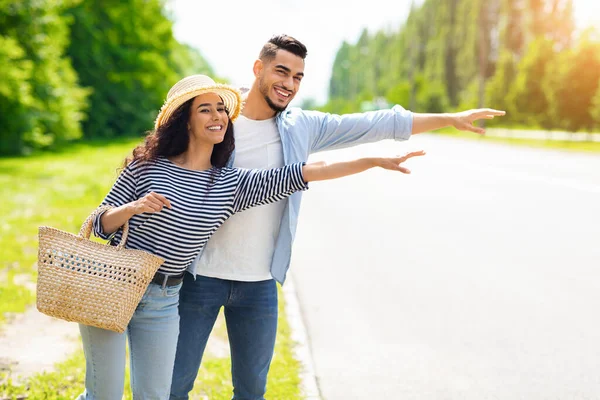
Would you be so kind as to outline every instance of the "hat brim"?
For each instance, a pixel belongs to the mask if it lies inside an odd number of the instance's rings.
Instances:
[[[175,110],[176,110],[183,104],[189,100],[195,98],[196,96],[208,93],[215,93],[221,97],[228,112],[230,122],[234,122],[240,114],[242,103],[241,93],[237,89],[227,85],[221,84],[216,84],[211,86],[193,87],[179,93],[170,96],[161,109],[155,121],[155,129],[157,129],[162,125],[167,122]]]

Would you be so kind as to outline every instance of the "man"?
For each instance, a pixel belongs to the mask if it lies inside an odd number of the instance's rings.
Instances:
[[[273,354],[277,325],[277,282],[283,285],[289,265],[302,193],[295,193],[289,200],[248,210],[234,216],[219,229],[185,277],[180,296],[180,332],[171,393],[171,400],[187,399],[197,375],[204,350],[220,308],[224,308],[231,350],[234,400],[263,400],[266,389],[267,376]],[[306,160],[311,153],[347,147],[386,139],[407,140],[411,135],[447,126],[479,133],[484,131],[472,124],[479,119],[490,119],[505,112],[486,109],[450,114],[414,114],[398,106],[385,110],[339,116],[287,107],[298,91],[304,75],[304,60],[308,51],[304,45],[292,37],[282,35],[273,37],[265,44],[253,66],[255,80],[248,94],[242,114],[235,123],[236,148],[232,162],[234,167],[253,168],[271,168]]]

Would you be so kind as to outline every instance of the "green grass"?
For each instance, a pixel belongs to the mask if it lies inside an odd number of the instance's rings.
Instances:
[[[82,392],[85,372],[85,363],[83,352],[78,352],[64,362],[56,366],[56,372],[51,373],[39,374],[24,382],[19,384],[12,381],[8,373],[0,373],[0,398],[15,400],[20,398],[33,399],[74,399]]]
[[[37,234],[39,225],[47,225],[70,232],[77,233],[86,216],[101,202],[117,176],[117,169],[124,158],[138,141],[129,139],[105,144],[83,144],[62,149],[58,152],[39,154],[30,157],[0,158],[0,184],[3,188],[4,198],[0,208],[0,278],[0,327],[10,320],[10,314],[22,312],[36,301],[31,286],[36,280]],[[85,363],[82,351],[78,351],[67,360],[56,366],[55,372],[39,374],[23,382],[13,382],[9,371],[0,371],[0,399],[16,399],[20,398],[58,400],[75,398],[84,389]],[[284,317],[284,301],[280,292],[280,315],[275,355],[269,376],[267,398],[292,400],[301,399],[299,381],[300,364],[293,358],[293,344],[288,323]],[[197,380],[193,394],[194,399],[230,399],[232,393],[229,357],[218,358],[207,354]],[[213,333],[226,341],[226,332],[221,318]],[[124,399],[131,399],[128,377]]]
[[[48,153],[30,157],[0,158],[0,185],[3,191],[3,200],[0,205],[0,214],[2,218],[0,225],[0,276],[6,275],[6,279],[0,279],[0,327],[10,313],[23,312],[27,306],[35,301],[34,294],[23,285],[23,281],[35,282],[36,270],[38,226],[47,225],[76,234],[86,216],[101,202],[117,176],[116,169],[127,154],[138,141],[130,139],[102,146],[94,144],[77,145],[57,153]]]
[[[83,351],[77,351],[66,360],[56,365],[53,372],[37,374],[24,382],[15,382],[12,380],[9,372],[0,373],[0,399],[18,399],[20,398],[56,400],[73,399],[83,392],[84,388],[85,374],[85,360]],[[122,400],[132,400],[129,378],[129,370],[127,367],[125,379],[125,393]]]
[[[484,135],[480,136],[472,133],[456,131],[454,128],[446,128],[432,132],[435,134],[443,134],[448,136],[499,143],[521,146],[525,146],[538,148],[555,149],[575,152],[596,153],[600,152],[600,142],[586,142],[564,141],[543,140],[531,139],[508,138],[489,136]]]

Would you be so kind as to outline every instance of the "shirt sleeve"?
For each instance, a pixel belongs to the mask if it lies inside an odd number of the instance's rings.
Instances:
[[[122,171],[111,189],[103,201],[99,206],[108,205],[118,207],[130,202],[136,200],[136,181],[132,165],[130,164]],[[110,234],[106,234],[103,230],[100,220],[102,216],[107,210],[105,210],[97,215],[93,222],[93,229],[94,235],[106,240],[112,239],[118,230]]]
[[[311,111],[302,110],[306,123],[307,134],[311,136],[310,153],[328,150],[339,149],[362,144],[375,142],[388,139],[400,141],[409,139],[412,131],[413,114],[396,104],[392,109],[340,115]]]
[[[306,164],[303,162],[289,165],[279,168],[266,170],[256,169],[238,169],[239,173],[238,184],[234,198],[234,212],[239,212],[251,207],[275,202],[283,199],[289,196],[294,192],[307,189],[308,185],[304,180],[302,172],[302,167]]]

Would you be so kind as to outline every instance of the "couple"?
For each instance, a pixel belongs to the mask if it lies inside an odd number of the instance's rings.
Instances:
[[[274,349],[277,321],[277,282],[283,284],[289,264],[302,193],[310,181],[333,179],[378,167],[408,173],[402,162],[425,152],[413,152],[402,157],[361,159],[330,164],[305,162],[311,153],[387,139],[406,140],[413,134],[448,126],[479,132],[472,124],[475,120],[492,118],[505,113],[493,110],[473,110],[455,114],[413,114],[399,106],[386,110],[340,116],[286,108],[299,89],[304,73],[305,46],[292,37],[282,35],[271,38],[264,46],[253,68],[255,79],[241,112],[240,91],[200,75],[185,78],[173,86],[151,132],[143,145],[138,146],[103,203],[114,207],[94,220],[94,231],[98,236],[118,242],[121,234],[119,228],[126,220],[131,224],[127,247],[146,250],[166,259],[139,303],[125,335],[80,324],[86,362],[86,389],[79,399],[121,399],[124,385],[125,343],[129,339],[131,363],[131,384],[134,399],[187,399],[197,375],[204,350],[220,308],[224,307],[231,349],[234,400],[264,400],[268,372]]]

